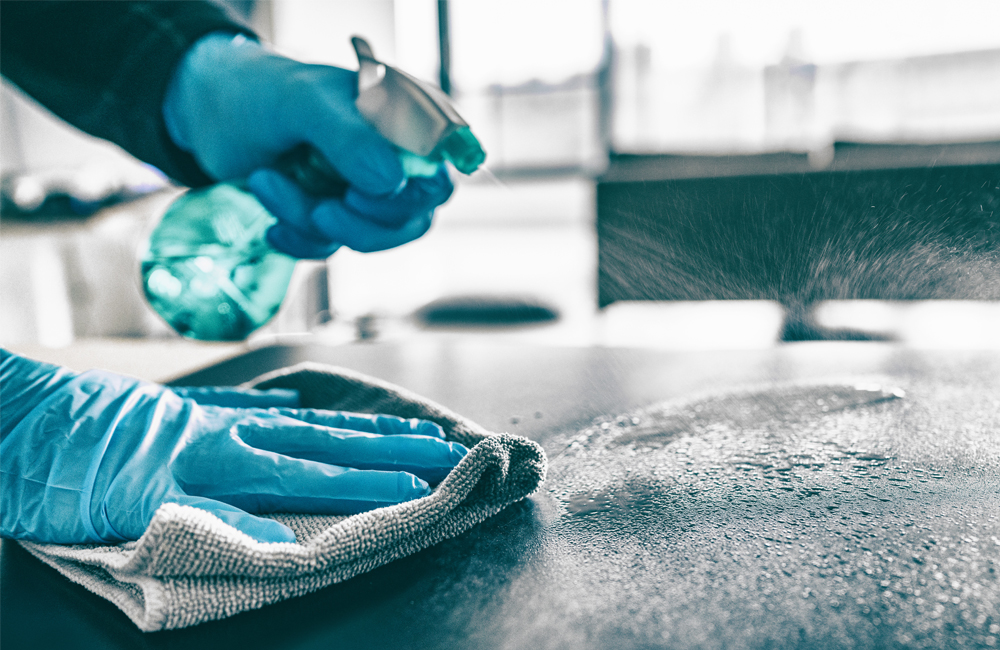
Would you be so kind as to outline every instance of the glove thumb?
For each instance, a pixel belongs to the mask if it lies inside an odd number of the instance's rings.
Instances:
[[[172,501],[178,504],[198,508],[214,515],[224,522],[260,542],[271,543],[295,542],[296,538],[291,529],[277,521],[252,515],[240,509],[216,500],[186,495],[179,495]]]

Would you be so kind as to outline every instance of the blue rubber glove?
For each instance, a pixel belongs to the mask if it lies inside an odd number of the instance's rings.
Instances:
[[[200,39],[185,56],[171,80],[162,109],[169,134],[179,147],[191,153],[208,174],[221,181],[241,180],[274,164],[279,155],[304,142],[314,145],[351,186],[343,199],[315,200],[274,170],[257,175],[249,188],[279,221],[267,234],[272,246],[299,258],[325,258],[342,245],[361,251],[384,250],[418,238],[429,229],[434,209],[449,198],[454,188],[444,165],[435,176],[406,178],[396,149],[363,118],[354,103],[357,93],[357,73],[330,66],[305,64],[269,52],[258,43],[241,35],[214,33]]]
[[[29,360],[2,350],[0,368],[2,420],[0,450],[2,536],[52,543],[113,543],[140,538],[160,504],[175,503],[201,508],[261,542],[294,542],[292,530],[274,520],[253,515],[274,512],[352,514],[425,496],[468,452],[462,445],[444,441],[441,429],[434,423],[383,416],[291,408],[298,396],[292,391],[240,391],[229,389],[171,389],[102,371],[76,372]],[[217,403],[253,405],[236,408]]]

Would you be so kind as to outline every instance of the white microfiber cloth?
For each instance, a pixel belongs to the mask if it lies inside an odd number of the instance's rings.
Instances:
[[[522,437],[491,433],[475,423],[404,389],[348,370],[308,363],[271,373],[246,384],[247,388],[297,388],[304,407],[386,414],[430,420],[442,426],[447,438],[470,447],[470,452],[434,491],[425,498],[348,517],[289,514],[271,516],[293,529],[297,543],[261,544],[203,510],[168,503],[160,507],[140,540],[112,546],[20,543],[31,553],[69,578],[119,606],[143,632],[180,628],[220,618],[321,589],[454,537],[533,492],[544,478],[547,460],[539,445]]]

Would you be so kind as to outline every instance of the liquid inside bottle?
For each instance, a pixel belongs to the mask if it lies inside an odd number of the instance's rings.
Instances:
[[[232,184],[223,183],[208,188],[189,191],[173,202],[154,231],[142,256],[141,269],[145,294],[151,306],[178,333],[193,339],[219,341],[241,341],[276,315],[286,292],[297,260],[273,249],[265,239],[266,230],[277,221],[251,194]]]

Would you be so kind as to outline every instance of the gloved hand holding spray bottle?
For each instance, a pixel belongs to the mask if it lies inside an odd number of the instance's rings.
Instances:
[[[441,91],[377,60],[368,44],[361,37],[352,39],[360,64],[354,89],[354,74],[337,68],[302,64],[273,54],[246,38],[222,35],[205,39],[186,60],[168,92],[163,114],[172,138],[181,148],[193,152],[205,171],[228,182],[185,193],[169,207],[142,254],[142,280],[148,302],[178,333],[200,340],[242,340],[277,314],[298,258],[324,259],[342,245],[364,252],[394,247],[420,237],[428,229],[434,208],[448,199],[453,189],[444,161],[466,175],[475,171],[486,158],[481,145]],[[340,110],[344,133],[310,137],[318,114]],[[327,96],[299,98],[281,95],[298,80],[326,89]],[[218,84],[220,73],[245,81],[241,84]],[[213,89],[211,101],[205,102],[204,87]],[[247,91],[254,93],[254,102],[244,102]],[[344,109],[356,107],[363,120]],[[331,143],[322,151],[311,142]],[[261,101],[270,92],[274,101]],[[244,106],[254,114],[241,115]]]

